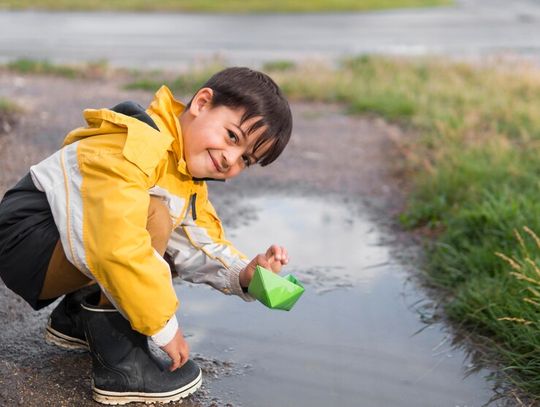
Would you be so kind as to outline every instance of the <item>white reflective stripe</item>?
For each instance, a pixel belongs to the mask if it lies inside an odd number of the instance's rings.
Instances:
[[[206,229],[198,227],[193,223],[186,224],[188,223],[186,223],[184,227],[188,229],[190,237],[192,238],[197,245],[207,244],[210,243],[214,243],[214,242],[209,235]]]
[[[212,259],[219,261],[224,267],[229,268],[231,264],[241,258],[231,249],[229,245],[215,242],[211,237],[206,229],[197,225],[192,217],[191,211],[189,209],[188,213],[180,226],[174,231],[167,246],[187,258],[190,257],[190,250],[181,249],[187,245],[202,251]],[[188,237],[184,242],[180,236]],[[174,239],[175,231],[179,238]]]
[[[157,346],[162,347],[168,344],[174,337],[178,329],[178,322],[175,314],[167,323],[164,328],[163,328],[157,333],[150,337]]]
[[[82,236],[82,229],[83,219],[82,212],[83,208],[81,190],[82,177],[79,170],[77,156],[78,141],[63,148],[44,160],[30,168],[32,178],[37,187],[45,193],[56,225],[60,234],[60,237],[67,259],[88,277],[93,278],[87,265]]]
[[[186,234],[186,227],[174,229],[170,239],[167,252],[172,257],[175,268],[181,278],[187,281],[198,284],[203,283],[208,284],[225,294],[233,294],[238,296],[247,301],[251,301],[254,299],[249,295],[244,293],[239,283],[239,272],[248,264],[246,260],[234,256],[229,248],[224,245],[212,245],[202,246],[201,248],[195,247]],[[222,248],[226,247],[223,251],[230,255],[231,261],[225,266],[222,259],[209,255],[206,251],[211,246],[218,246]]]
[[[192,256],[194,251],[198,250],[190,243],[187,237],[184,233],[179,233],[181,230],[181,228],[176,228],[172,233],[169,239],[167,247],[167,253],[174,259],[175,263],[178,262],[178,267],[181,267],[181,264],[186,261]]]
[[[230,268],[232,263],[238,260],[240,258],[234,254],[229,246],[222,244],[206,244],[201,248],[209,257],[214,258],[222,262],[225,267]]]
[[[186,200],[179,197],[171,193],[166,189],[159,186],[153,186],[149,191],[150,195],[162,197],[164,198],[164,201],[168,208],[170,213],[175,219],[179,217],[182,213]]]
[[[193,225],[185,226],[182,228],[188,237],[196,247],[205,252],[208,256],[221,262],[225,267],[229,268],[230,264],[238,260],[239,256],[234,253],[229,245],[217,243],[211,238],[206,229]]]
[[[64,249],[69,247],[67,232],[67,217],[66,213],[67,201],[66,191],[62,166],[62,150],[59,150],[36,165],[32,166],[30,170],[33,179],[35,183],[46,195],[56,225],[60,234],[60,238]],[[73,265],[74,263],[70,250],[65,250],[66,257]]]
[[[64,148],[65,164],[65,169],[69,192],[69,202],[68,200],[70,219],[69,224],[72,249],[77,262],[75,263],[80,269],[84,273],[91,277],[92,275],[86,260],[86,254],[83,239],[83,204],[81,192],[82,182],[83,181],[78,162],[77,150],[78,142]]]

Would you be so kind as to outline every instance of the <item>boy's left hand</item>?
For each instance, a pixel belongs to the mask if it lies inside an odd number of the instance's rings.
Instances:
[[[257,265],[261,266],[277,274],[281,271],[282,266],[287,264],[289,260],[287,251],[284,247],[276,245],[271,245],[267,250],[265,254],[259,254],[241,271],[239,276],[240,284],[244,288],[248,286],[253,276]]]

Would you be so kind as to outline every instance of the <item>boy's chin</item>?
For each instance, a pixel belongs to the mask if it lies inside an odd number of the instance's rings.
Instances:
[[[189,174],[194,178],[208,178],[207,171],[204,171],[199,168],[199,166],[193,164],[188,161],[187,160],[186,165]]]
[[[189,160],[186,164],[188,172],[193,178],[202,179],[214,179],[225,180],[231,177],[225,177],[223,173],[218,173],[215,171],[210,171],[202,165],[203,166],[196,165],[196,163],[190,163]]]
[[[190,175],[194,178],[201,179],[209,178],[210,179],[223,179],[223,177],[215,174],[213,173],[209,173],[205,171],[201,171],[193,170],[192,172],[188,166],[188,171]]]

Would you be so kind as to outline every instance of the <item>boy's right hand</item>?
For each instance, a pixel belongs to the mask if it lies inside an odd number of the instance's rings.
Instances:
[[[274,244],[268,248],[265,254],[259,254],[239,273],[239,282],[242,288],[247,288],[255,272],[256,266],[259,265],[275,273],[280,273],[283,266],[289,263],[288,251],[283,247]]]
[[[189,346],[187,342],[186,342],[180,329],[178,329],[175,335],[171,341],[167,344],[160,348],[168,354],[172,361],[169,369],[171,372],[175,370],[180,367],[188,361],[189,357]]]

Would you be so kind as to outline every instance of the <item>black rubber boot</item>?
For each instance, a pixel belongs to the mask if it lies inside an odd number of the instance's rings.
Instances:
[[[91,296],[98,296],[100,291],[99,286],[95,284],[81,289],[65,296],[52,312],[48,320],[45,335],[45,339],[47,343],[69,350],[88,350],[88,345],[85,337],[83,324],[81,315],[82,311],[81,304],[84,298]]]
[[[92,358],[93,373],[93,397],[95,401],[105,404],[125,404],[131,402],[160,403],[166,403],[179,400],[192,394],[200,387],[202,380],[201,370],[193,361],[189,360],[180,368],[171,373],[168,368],[170,363],[159,359],[150,351],[147,337],[133,330],[127,320],[117,310],[100,308],[87,302],[82,302],[84,326]]]

